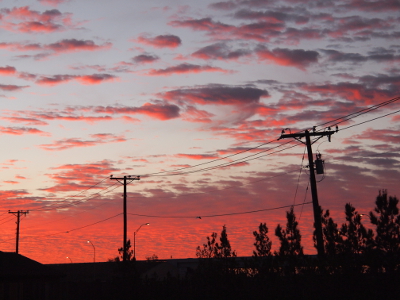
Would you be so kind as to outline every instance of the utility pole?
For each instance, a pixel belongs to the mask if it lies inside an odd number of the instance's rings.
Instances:
[[[111,180],[116,180],[120,183],[124,185],[123,209],[124,228],[123,249],[123,261],[125,262],[127,259],[127,192],[126,188],[127,184],[128,184],[135,180],[140,180],[140,176],[131,177],[131,175],[127,176],[124,176],[120,178],[115,177],[114,178],[112,174],[110,177]]]
[[[21,214],[25,215],[29,213],[29,211],[25,211],[19,210],[15,212],[11,212],[10,209],[8,213],[15,214],[13,215],[17,216],[17,220],[16,225],[17,223],[16,240],[16,252],[18,255],[19,251],[19,241],[20,223],[20,218]]]
[[[316,232],[317,246],[318,257],[323,259],[324,255],[324,249],[322,229],[321,218],[321,212],[318,200],[317,188],[315,175],[314,170],[315,170],[314,166],[312,149],[311,145],[317,141],[324,136],[328,136],[329,143],[331,140],[331,135],[338,131],[338,129],[336,126],[336,131],[332,131],[329,127],[328,130],[323,132],[316,132],[313,126],[313,132],[310,133],[307,129],[304,133],[285,134],[285,130],[283,130],[280,139],[289,138],[294,138],[307,146],[309,164],[310,174],[310,181],[312,197],[313,208],[314,216],[314,224]],[[318,138],[311,143],[311,137],[316,137]],[[304,137],[306,138],[306,143],[300,140]]]

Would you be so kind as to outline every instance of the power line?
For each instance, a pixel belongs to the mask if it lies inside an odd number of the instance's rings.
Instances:
[[[194,165],[189,166],[176,169],[172,171],[161,171],[159,172],[142,175],[142,177],[157,176],[163,176],[157,174],[172,173],[173,173],[178,171],[196,167],[203,165],[212,163],[217,161],[226,159],[240,154],[245,153],[252,150],[257,149],[263,146],[267,145],[276,141],[277,140],[271,140],[271,141],[263,143],[257,146],[249,148],[245,150],[219,158],[211,160],[211,161],[201,163]],[[170,176],[168,175],[163,175],[166,176]]]
[[[261,212],[265,211],[269,211],[276,210],[296,206],[313,203],[311,202],[305,202],[307,203],[303,203],[292,205],[287,205],[278,207],[262,209],[249,211],[232,213],[217,214],[213,215],[197,216],[169,216],[151,215],[147,215],[139,214],[127,213],[130,215],[143,217],[156,218],[177,218],[179,219],[196,218],[200,219],[205,218],[210,218],[223,216],[238,215],[249,214]]]
[[[123,214],[121,213],[115,215],[101,220],[96,222],[79,227],[75,228],[65,231],[61,231],[56,233],[45,235],[36,235],[26,236],[26,238],[33,237],[45,237],[57,235],[68,233],[79,230],[95,225],[106,221],[114,218]],[[4,240],[0,243],[7,241],[8,240]]]
[[[164,196],[162,197],[158,196],[155,198],[159,199],[174,198],[191,195],[196,194],[210,194],[208,193],[223,191],[235,188],[238,188],[235,186],[232,186],[224,188],[220,189],[217,189],[207,190],[207,192],[202,192],[182,193],[177,195],[169,196]],[[289,173],[297,171],[297,170],[298,169],[286,172],[272,176],[261,179],[256,180],[252,181],[249,181],[246,185],[255,183],[268,180],[274,178],[286,175]],[[132,198],[136,199],[139,198],[149,198],[145,196],[133,196]]]
[[[65,203],[58,205],[42,206],[42,208],[46,208],[47,206],[47,209],[34,209],[30,211],[46,211],[63,209],[85,202],[98,196],[104,193],[104,194],[114,190],[115,188],[109,191],[106,190],[110,189],[118,184],[116,183],[104,189],[101,191],[97,192],[85,197],[85,198],[73,201],[74,202]],[[61,201],[56,202],[61,204]],[[65,200],[72,198],[70,197]]]
[[[293,141],[290,141],[279,145],[259,152],[255,154],[249,155],[243,158],[235,160],[231,162],[221,164],[214,166],[192,171],[182,172],[174,174],[174,173],[166,175],[154,175],[157,176],[163,176],[182,175],[208,171],[219,168],[223,168],[241,163],[249,161],[273,154],[281,152],[287,149],[293,148],[297,146],[298,145],[296,145],[289,147],[264,155],[262,155],[258,157],[247,159],[245,158],[253,157],[274,149],[290,143]],[[143,177],[149,177],[145,175],[144,175]]]
[[[100,184],[108,178],[105,178],[100,181],[87,188],[86,189],[81,191],[75,195],[73,195],[69,197],[68,197],[63,200],[62,201],[65,201],[73,198],[78,196],[83,193],[91,189]],[[37,209],[35,210],[40,210],[40,208],[44,208],[48,206],[47,205],[43,205],[45,206],[40,207]],[[52,205],[59,203],[63,204],[61,202],[61,201],[57,201],[59,202],[52,203]],[[79,201],[78,199],[77,201]]]
[[[334,126],[354,118],[385,106],[391,104],[400,100],[400,97],[396,97],[391,99],[372,106],[347,115],[345,116],[340,117],[330,121],[317,125],[318,127],[333,123],[331,126]],[[335,123],[333,122],[341,120],[343,120],[342,121]]]
[[[400,110],[396,110],[398,111],[395,111],[391,113],[386,114],[382,116],[377,117],[369,120],[363,121],[363,122],[351,125],[342,129],[341,130],[341,131],[357,126],[373,121],[387,116],[390,115],[400,112]]]
[[[297,183],[294,197],[293,202],[293,206],[295,203],[297,194],[299,185],[300,177],[302,172],[304,159],[305,155],[305,152],[307,148],[305,147],[304,146],[304,150],[302,159],[300,167],[299,174],[297,179]]]

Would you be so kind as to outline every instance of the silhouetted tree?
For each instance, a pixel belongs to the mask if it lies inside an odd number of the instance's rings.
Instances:
[[[343,252],[347,254],[365,254],[367,250],[371,249],[373,244],[373,231],[369,229],[368,231],[361,222],[361,216],[351,204],[349,203],[345,204],[346,223],[342,225],[341,230],[341,234],[343,237]]]
[[[217,233],[213,232],[211,235],[211,237],[207,236],[207,243],[203,244],[203,248],[202,249],[199,245],[196,249],[196,256],[199,258],[212,258],[216,256],[215,252],[217,248],[216,247],[216,243]]]
[[[217,237],[217,233],[213,232],[210,237],[207,237],[207,243],[203,244],[203,249],[199,245],[196,249],[196,256],[199,258],[219,258],[236,257],[236,251],[232,251],[230,243],[227,234],[226,230],[226,226],[224,224],[220,239],[220,244],[216,242]]]
[[[374,212],[370,212],[369,216],[372,224],[376,225],[376,235],[375,242],[379,251],[390,256],[395,255],[400,255],[400,219],[399,210],[397,206],[399,201],[396,197],[390,197],[388,198],[386,190],[382,190],[377,197],[375,202],[376,206],[374,210],[377,214],[376,216]]]
[[[255,252],[253,249],[253,256],[256,257],[264,257],[271,256],[271,249],[272,243],[269,238],[267,234],[268,234],[268,229],[266,225],[266,223],[260,223],[259,227],[259,231],[254,231],[253,234],[255,238],[256,242],[255,241],[254,245],[256,249]]]
[[[153,256],[146,256],[146,260],[149,261],[154,261],[158,260],[158,256],[155,254],[151,255]]]
[[[287,221],[286,227],[284,230],[279,223],[275,231],[275,235],[280,239],[280,245],[279,252],[275,252],[276,255],[283,256],[294,256],[303,255],[303,248],[301,245],[301,236],[293,209],[293,207],[286,213]]]
[[[131,250],[131,243],[129,238],[126,243],[127,253],[126,261],[134,261],[135,259],[133,255],[133,250]],[[124,251],[123,247],[119,248],[118,247],[119,256],[118,256],[114,258],[108,259],[109,262],[116,262],[123,261],[123,251]]]
[[[340,233],[338,226],[330,216],[329,210],[326,210],[324,214],[322,208],[320,208],[321,214],[321,218],[322,228],[324,247],[324,251],[326,255],[332,257],[342,252],[343,239]],[[314,229],[313,241],[314,239],[314,245],[316,248],[316,233]]]

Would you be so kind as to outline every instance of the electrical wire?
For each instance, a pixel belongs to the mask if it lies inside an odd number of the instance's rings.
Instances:
[[[302,172],[304,159],[305,155],[305,152],[307,148],[305,145],[303,155],[301,163],[298,177],[297,182],[294,198],[293,203],[294,206],[295,204],[295,202],[298,190],[300,177]]]
[[[1,223],[0,224],[1,225],[9,222],[13,220],[14,218],[14,216],[9,216],[11,217],[7,220]]]
[[[96,222],[92,223],[79,227],[75,228],[65,231],[60,231],[56,233],[45,235],[34,235],[26,236],[23,238],[38,237],[45,237],[57,235],[68,233],[86,228],[106,221],[114,218],[123,214],[124,213],[120,213],[115,215],[101,220]]]
[[[74,202],[59,204],[61,205],[52,206],[54,205],[46,206],[41,207],[44,209],[33,209],[29,211],[43,211],[58,210],[67,208],[72,206],[76,206],[76,205],[87,201],[92,199],[102,194],[103,193],[105,194],[110,192],[117,188],[118,186],[113,189],[109,191],[107,191],[118,184],[114,182],[114,184],[106,188],[105,188],[101,191],[92,194],[82,199],[74,201]],[[60,202],[61,201],[57,202],[60,203]]]
[[[174,174],[158,175],[154,175],[157,176],[163,176],[182,175],[191,174],[193,173],[209,171],[214,169],[223,168],[234,165],[260,158],[266,156],[284,151],[285,150],[299,146],[297,144],[293,146],[282,149],[268,154],[260,155],[262,153],[273,150],[274,149],[293,142],[294,141],[289,141],[287,142],[272,148],[267,149],[263,151],[261,151],[255,154],[250,155],[244,158],[238,159],[227,163],[221,164],[214,166],[192,171],[184,172]],[[250,157],[254,158],[247,159],[245,159]],[[255,158],[252,156],[257,156]]]
[[[363,122],[351,125],[342,129],[340,129],[341,131],[357,126],[373,121],[390,115],[400,112],[400,110],[399,110],[392,112],[372,119],[364,121]]]
[[[216,168],[220,168],[225,167],[247,161],[243,159],[251,156],[248,156],[242,159],[234,160],[233,162],[222,164],[216,166],[204,168],[203,169],[185,172],[181,172],[175,173],[178,171],[184,170],[215,162],[221,160],[237,155],[259,148],[262,146],[278,141],[276,140],[272,140],[270,141],[259,145],[259,146],[247,149],[243,151],[206,162],[198,164],[191,166],[181,168],[170,171],[164,171],[152,173],[141,175],[143,177],[158,176],[162,176],[181,175],[194,173],[204,171],[208,171]],[[329,124],[334,123],[330,126],[334,126],[362,115],[400,100],[400,97],[396,97],[365,109],[360,110],[356,112],[341,117],[318,125],[315,127],[320,127]],[[269,151],[275,148],[271,148],[264,151]],[[258,155],[260,152],[253,155]],[[321,131],[322,129],[316,130]],[[335,122],[340,120],[340,122]],[[394,113],[390,113],[389,115]]]
[[[100,184],[108,178],[105,178],[103,179],[99,182],[96,183],[89,187],[84,190],[80,191],[78,194],[65,198],[67,199],[61,200],[64,201],[65,201],[73,198],[78,196],[83,193],[91,189]],[[37,209],[34,210],[40,210],[40,208],[44,208],[48,206],[47,205],[43,205],[45,206],[40,207]],[[52,202],[52,206],[54,204],[61,203],[61,201],[53,203]]]
[[[217,161],[222,160],[250,151],[257,149],[263,146],[267,145],[276,141],[277,140],[271,140],[271,141],[263,143],[257,146],[249,148],[245,150],[219,158],[214,159],[207,162],[200,163],[198,164],[180,168],[176,169],[172,171],[162,171],[154,173],[146,174],[140,176],[143,177],[155,176],[159,174],[168,173],[174,173],[181,170],[197,167],[203,165],[212,163]]]
[[[213,215],[197,216],[169,216],[149,215],[148,215],[128,213],[130,215],[143,217],[156,218],[176,218],[180,219],[195,218],[200,219],[205,218],[209,218],[225,216],[238,215],[249,214],[261,212],[265,211],[269,211],[281,209],[305,204],[309,204],[313,202],[305,202],[307,203],[303,203],[294,205],[287,205],[278,207],[262,209],[249,211],[232,213],[217,214]]]
[[[308,181],[307,187],[305,192],[304,199],[302,204],[301,211],[299,217],[298,221],[299,220],[300,221],[302,215],[304,204],[311,203],[313,202],[305,202],[306,200],[307,194],[309,187],[310,182]]]
[[[347,115],[345,116],[340,117],[321,124],[317,125],[319,127],[332,123],[330,126],[334,126],[354,118],[385,106],[391,104],[400,100],[399,96],[380,103],[372,106]],[[333,122],[341,120],[343,120],[342,121],[335,123]]]

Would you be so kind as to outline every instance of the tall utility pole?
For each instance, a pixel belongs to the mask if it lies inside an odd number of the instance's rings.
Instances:
[[[21,214],[25,215],[29,213],[29,211],[25,211],[19,210],[15,212],[11,212],[9,209],[9,213],[14,214],[16,217],[17,215],[17,220],[16,225],[17,223],[16,240],[16,252],[18,255],[19,251],[19,241],[20,223],[20,218]]]
[[[311,145],[324,136],[328,136],[328,140],[331,141],[331,135],[338,131],[336,127],[336,131],[332,131],[328,127],[328,131],[320,132],[315,132],[315,126],[311,133],[307,130],[303,133],[285,134],[285,131],[283,129],[280,139],[289,138],[294,138],[307,146],[309,164],[310,174],[310,181],[312,197],[313,208],[314,216],[314,224],[316,232],[317,246],[318,257],[323,259],[324,255],[324,249],[322,229],[321,218],[321,212],[318,200],[316,180],[314,170],[315,170],[314,166],[312,149]],[[317,137],[317,139],[312,142],[310,137]],[[300,141],[304,137],[306,138],[306,142]]]
[[[120,178],[115,177],[114,178],[112,174],[110,177],[111,180],[116,180],[120,183],[124,185],[123,209],[124,228],[123,249],[123,261],[125,262],[127,259],[127,193],[126,186],[134,180],[140,180],[140,176],[131,177],[129,174],[129,176],[125,176]]]

